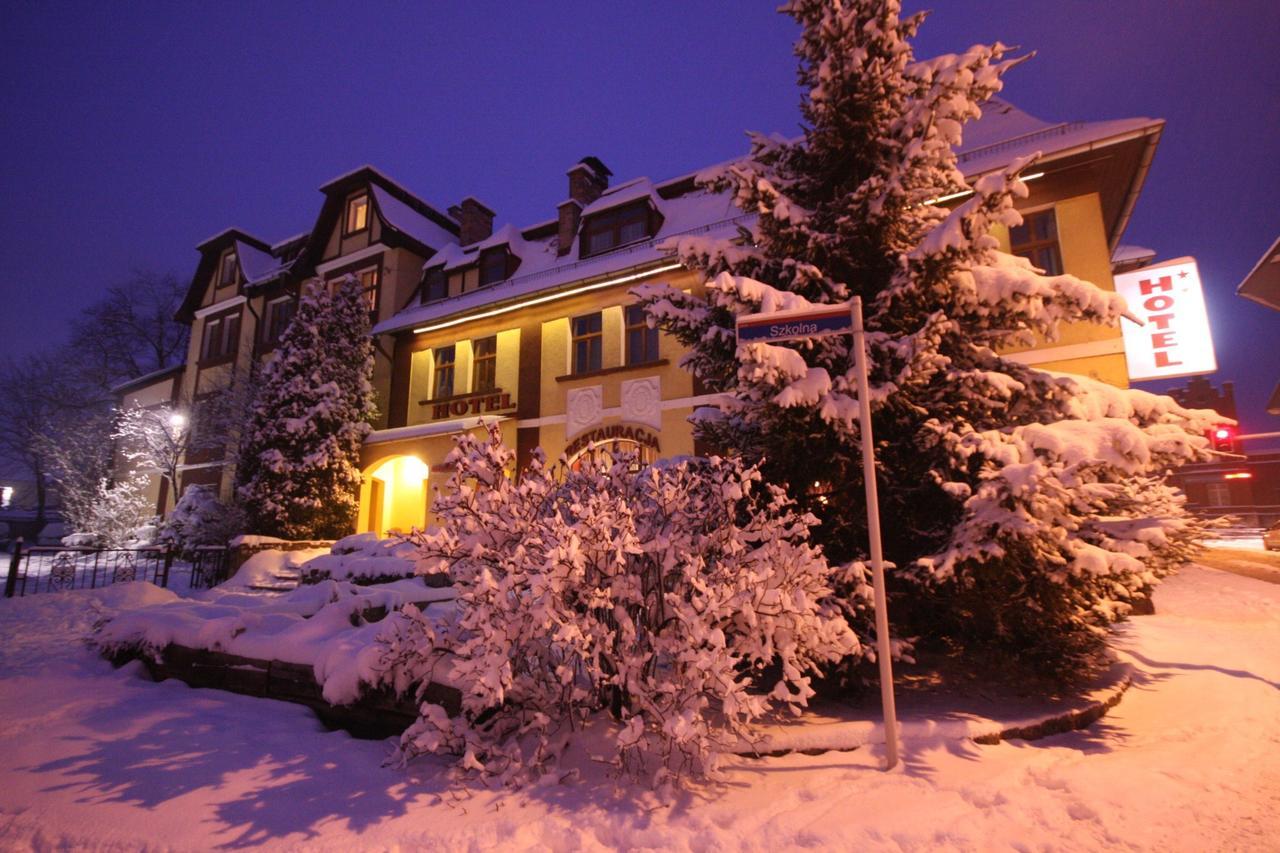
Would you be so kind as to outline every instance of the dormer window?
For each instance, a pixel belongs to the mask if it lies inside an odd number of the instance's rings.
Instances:
[[[646,200],[642,200],[587,217],[582,230],[582,257],[594,255],[650,237],[656,232],[658,217]]]
[[[221,266],[219,280],[219,287],[225,287],[235,284],[237,277],[237,257],[235,251],[229,251],[223,256]]]
[[[369,225],[369,196],[363,193],[349,199],[347,202],[344,235],[348,235],[364,231]]]
[[[484,286],[504,280],[510,276],[510,256],[505,246],[487,249],[481,253],[479,264],[479,286]]]
[[[444,299],[448,294],[448,280],[443,266],[429,269],[425,275],[422,293],[422,303]]]

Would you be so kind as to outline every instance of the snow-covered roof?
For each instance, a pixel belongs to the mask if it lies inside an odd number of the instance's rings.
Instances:
[[[1034,117],[1002,99],[994,98],[983,110],[982,117],[964,128],[964,141],[957,153],[961,171],[969,178],[1001,168],[1014,159],[1041,151],[1045,160],[1063,156],[1083,147],[1120,141],[1131,136],[1152,131],[1164,125],[1162,120],[1143,117],[1103,121],[1050,123]]]
[[[584,217],[610,209],[644,198],[648,198],[656,209],[663,211],[663,203],[656,190],[652,181],[646,177],[641,177],[629,181],[607,190],[597,199],[585,207],[581,213]]]
[[[447,270],[466,265],[474,261],[476,257],[475,250],[465,250],[455,243],[449,243],[444,246],[424,264],[423,270],[442,266]]]
[[[240,267],[246,281],[250,284],[255,284],[275,277],[287,269],[288,264],[283,264],[279,258],[252,245],[242,240],[237,239],[234,244]]]
[[[1129,262],[1153,258],[1156,254],[1155,250],[1137,245],[1121,244],[1115,250],[1112,254],[1111,259],[1113,263]]]
[[[508,223],[503,226],[488,237],[476,244],[476,251],[507,245],[513,254],[522,258],[536,250],[523,237],[520,230],[513,225]]]
[[[423,305],[413,305],[378,324],[373,331],[380,334],[416,327],[489,305],[524,298],[534,294],[553,291],[577,282],[601,278],[626,271],[655,265],[671,258],[671,252],[662,246],[671,237],[704,233],[716,236],[730,236],[753,219],[755,214],[745,214],[732,204],[731,194],[697,191],[662,201],[664,220],[657,234],[650,239],[584,259],[578,257],[577,250],[561,257],[556,252],[556,237],[523,241],[525,250],[520,267],[512,278],[483,288]],[[446,268],[474,259],[474,254],[462,255],[460,249],[447,248],[427,263],[428,268],[439,266],[443,254]]]
[[[114,386],[110,389],[112,393],[117,394],[145,386],[159,379],[181,372],[184,368],[183,363],[172,366],[161,368],[125,381]]]
[[[1278,237],[1237,288],[1236,294],[1280,311],[1280,239]]]
[[[394,196],[384,188],[372,182],[370,186],[378,209],[385,223],[390,227],[426,246],[438,248],[450,243],[456,243],[457,239],[453,234]]]

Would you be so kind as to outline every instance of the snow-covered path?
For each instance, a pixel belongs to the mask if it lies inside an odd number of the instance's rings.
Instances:
[[[872,750],[739,761],[722,789],[687,795],[665,807],[586,763],[579,780],[509,793],[459,789],[436,764],[421,762],[407,772],[380,766],[388,745],[324,731],[305,708],[142,679],[134,669],[114,671],[78,640],[93,620],[91,598],[113,606],[146,593],[143,585],[0,602],[0,847],[24,848],[155,849],[266,846],[352,850],[402,847],[595,849],[621,847],[681,850],[815,848],[1026,849],[1276,850],[1280,840],[1280,586],[1206,569],[1190,569],[1167,582],[1157,595],[1158,616],[1140,618],[1125,628],[1124,645],[1137,667],[1138,681],[1112,713],[1086,731],[1033,742],[980,747],[969,743],[905,743],[906,765],[886,775]]]

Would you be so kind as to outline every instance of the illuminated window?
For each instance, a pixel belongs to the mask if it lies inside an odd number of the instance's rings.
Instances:
[[[372,267],[361,271],[357,275],[367,306],[371,312],[376,311],[379,277],[379,267]]]
[[[473,392],[487,392],[496,389],[496,365],[497,357],[496,336],[491,336],[473,341]]]
[[[1011,250],[1013,254],[1027,259],[1050,275],[1061,275],[1063,270],[1056,226],[1056,218],[1054,210],[1049,209],[1023,215],[1023,224],[1010,229]]]
[[[578,471],[589,462],[593,462],[597,465],[608,465],[625,457],[630,457],[629,469],[635,472],[655,462],[658,454],[655,449],[630,439],[621,438],[594,442],[573,456],[568,463],[570,470]]]
[[[222,261],[219,279],[219,286],[222,287],[231,285],[235,283],[237,279],[237,257],[235,251],[227,252],[223,257]]]
[[[6,509],[11,507],[13,498],[14,487],[10,486],[0,487],[0,509]]]
[[[581,255],[587,256],[596,254],[652,236],[656,218],[646,200],[626,205],[591,216],[584,222]]]
[[[422,302],[426,302],[444,299],[448,293],[448,280],[442,266],[427,271],[422,292]]]
[[[265,332],[264,343],[272,347],[280,340],[296,312],[297,302],[293,297],[284,297],[268,303],[266,307]]]
[[[346,210],[345,229],[344,233],[348,235],[364,231],[368,226],[369,200],[367,194],[361,194],[348,200]]]
[[[645,311],[638,304],[626,307],[626,364],[637,365],[658,361],[659,356],[658,352],[659,332],[657,328],[650,328],[647,323]]]
[[[353,274],[357,281],[367,308],[372,312],[376,311],[379,276],[379,267],[373,266]],[[345,275],[329,280],[327,284],[331,295],[336,293],[346,278]]]
[[[572,374],[582,374],[600,370],[602,366],[602,316],[600,312],[574,318],[571,322],[572,328]]]
[[[441,399],[453,396],[454,388],[455,346],[450,346],[436,349],[434,354],[435,364],[434,399]]]

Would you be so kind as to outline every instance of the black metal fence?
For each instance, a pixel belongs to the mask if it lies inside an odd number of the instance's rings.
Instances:
[[[129,549],[105,549],[86,547],[52,546],[28,546],[19,539],[14,546],[5,583],[4,597],[22,596],[36,593],[98,587],[120,582],[144,580],[167,588],[175,556],[172,550],[160,547]]]
[[[208,589],[227,580],[230,573],[231,563],[231,549],[221,546],[197,546],[189,556],[190,562],[190,588],[195,589]]]

